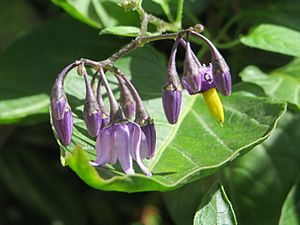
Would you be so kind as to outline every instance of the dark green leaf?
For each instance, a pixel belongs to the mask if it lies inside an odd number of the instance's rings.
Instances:
[[[226,189],[234,206],[235,212],[238,220],[240,224],[251,225],[263,225],[278,224],[281,208],[284,201],[290,189],[298,175],[300,155],[299,152],[300,138],[300,129],[299,125],[300,119],[299,114],[293,115],[287,112],[280,121],[279,126],[266,141],[259,145],[246,155],[238,160],[230,167],[225,169],[225,176],[224,180],[227,184]]]
[[[300,46],[297,40],[300,40],[300,33],[294,30],[284,27],[275,25],[267,24],[263,24],[254,28],[245,36],[240,39],[242,43],[248,46],[265,50],[279,53],[294,56],[300,56]]]
[[[267,95],[275,98],[280,100],[287,101],[295,105],[300,109],[300,60],[296,58],[293,62],[286,66],[272,72],[268,75],[263,72],[258,68],[254,66],[249,66],[243,70],[240,74],[243,81],[250,82],[254,83],[262,87]]]
[[[225,123],[222,128],[210,114],[201,95],[191,97],[185,96],[180,119],[176,126],[171,126],[166,122],[161,105],[161,89],[166,68],[164,61],[156,51],[150,48],[143,48],[135,51],[130,55],[119,60],[117,64],[119,68],[132,78],[133,82],[146,101],[146,106],[155,120],[157,131],[157,153],[153,159],[145,162],[153,173],[153,177],[149,178],[142,175],[130,176],[125,176],[118,166],[99,168],[97,170],[87,164],[89,159],[95,159],[95,141],[87,135],[86,128],[82,119],[82,106],[85,94],[83,80],[72,71],[65,82],[66,90],[69,95],[70,103],[73,108],[74,124],[73,137],[71,145],[67,147],[61,146],[62,157],[63,163],[67,163],[85,182],[96,188],[104,190],[114,190],[130,192],[153,190],[168,190],[173,189],[215,172],[239,155],[247,152],[254,146],[267,138],[279,118],[285,110],[285,105],[269,99],[257,97],[243,92],[236,93],[227,98],[222,98],[225,109]],[[74,148],[77,144],[81,147]]]
[[[222,185],[218,184],[215,184],[209,191],[204,198],[204,199],[201,204],[199,209],[196,213],[194,219],[194,225],[214,225],[218,224],[231,225],[236,225],[237,223],[233,209],[231,204],[228,198]]]
[[[283,205],[282,212],[281,210],[281,215],[279,223],[279,225],[299,225],[300,223],[300,197],[299,184],[299,180],[292,188],[289,193]]]
[[[96,30],[94,30],[69,18],[60,18],[47,23],[37,30],[12,45],[0,58],[0,123],[8,123],[15,122],[32,115],[42,114],[47,115],[49,103],[49,95],[54,81],[57,75],[63,67],[69,64],[73,61],[82,57],[88,57],[96,59],[103,59],[107,57],[119,48],[123,44],[120,40],[116,41],[111,37],[99,37]]]

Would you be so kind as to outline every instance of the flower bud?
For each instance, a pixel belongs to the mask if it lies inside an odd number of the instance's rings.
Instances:
[[[133,120],[135,116],[136,108],[136,104],[132,95],[129,89],[126,85],[124,80],[119,77],[117,77],[120,84],[121,89],[120,98],[120,104],[124,113],[125,117],[131,120]]]
[[[211,88],[203,93],[204,99],[206,103],[208,106],[209,110],[212,114],[217,120],[219,122],[222,124],[224,121],[224,113],[223,106],[221,102],[218,94],[216,90],[216,88]]]
[[[88,81],[87,74],[85,74],[84,77],[86,85],[86,97],[84,105],[83,115],[89,134],[94,137],[98,135],[101,125],[101,114],[99,106],[91,86],[90,82]]]
[[[71,109],[69,105],[61,83],[58,82],[57,81],[52,90],[50,107],[51,105],[51,113],[52,117],[53,125],[56,131],[57,135],[60,140],[62,144],[66,146],[70,144],[71,142],[73,123],[72,114]]]
[[[182,99],[182,93],[180,89],[179,91],[180,86],[180,82],[178,76],[178,74],[176,68],[176,55],[178,44],[181,38],[181,36],[179,36],[174,43],[169,60],[165,83],[163,90],[163,94],[162,99],[164,111],[167,119],[170,124],[174,124],[177,122],[180,112],[181,105]]]
[[[180,113],[182,98],[182,92],[179,90],[174,89],[174,88],[171,84],[164,88],[163,93],[163,98],[162,96],[163,104],[163,108],[167,119],[170,124],[175,124],[177,121]]]

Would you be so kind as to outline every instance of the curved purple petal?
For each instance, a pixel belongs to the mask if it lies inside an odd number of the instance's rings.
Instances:
[[[153,157],[155,152],[156,142],[156,132],[155,127],[153,123],[150,123],[140,128],[142,129],[142,130],[145,135],[148,148],[148,152],[147,157],[149,159]]]
[[[141,129],[137,124],[130,122],[129,121],[128,125],[130,132],[130,150],[131,154],[141,169],[147,176],[151,176],[152,175],[151,173],[143,163],[141,159],[141,137],[142,133]]]
[[[84,120],[88,130],[89,134],[93,137],[94,137],[98,136],[101,126],[101,121],[102,123],[101,117],[101,113],[99,111],[94,113],[88,114],[88,112],[84,111]]]

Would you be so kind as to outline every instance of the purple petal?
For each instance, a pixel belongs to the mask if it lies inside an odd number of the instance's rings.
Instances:
[[[142,133],[141,129],[137,124],[130,122],[129,121],[128,125],[130,132],[130,150],[131,154],[141,169],[147,176],[151,176],[152,175],[151,173],[143,163],[141,159],[141,153],[140,155],[141,147],[140,149],[141,143],[141,137]]]
[[[131,175],[135,174],[133,167],[132,158],[130,152],[130,136],[129,129],[127,125],[128,124],[123,124],[119,125],[114,125],[114,146],[116,150],[118,159],[124,172],[127,174]]]
[[[215,81],[214,79],[217,88],[223,95],[227,96],[231,95],[231,88],[232,90],[231,83],[231,76],[229,71],[227,71],[223,73],[216,76],[215,77]]]
[[[182,92],[179,90],[164,90],[163,93],[163,99],[162,97],[163,102],[163,106],[165,114],[167,119],[170,124],[174,124],[177,122],[180,112],[181,105],[182,99]]]
[[[101,130],[97,138],[96,143],[96,147],[97,157],[95,163],[98,165],[103,165],[107,163],[112,164],[113,164],[117,161],[116,152],[114,148],[114,131],[113,127],[108,127],[102,130]]]
[[[190,76],[182,77],[182,84],[184,87],[188,92],[191,95],[198,94],[201,89],[201,76],[199,73],[198,75],[194,75]]]
[[[56,119],[52,112],[53,125],[62,144],[66,146],[70,144],[71,142],[72,135],[73,121],[71,109],[69,109],[69,110],[65,112],[63,118],[61,119]]]

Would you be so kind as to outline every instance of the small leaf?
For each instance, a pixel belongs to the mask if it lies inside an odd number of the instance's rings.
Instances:
[[[122,36],[135,37],[139,34],[140,30],[140,28],[131,26],[116,26],[114,27],[109,27],[102,30],[101,29],[100,35],[106,34],[110,34]]]
[[[299,225],[300,217],[300,197],[299,184],[299,180],[292,188],[289,193],[283,205],[282,212],[281,210],[281,215],[279,223],[279,225]]]
[[[246,36],[244,36],[240,39],[243,44],[251,47],[258,48],[263,50],[275,52],[288,55],[295,56],[300,56],[300,46],[298,42],[300,38],[300,32],[284,27],[275,25],[267,24],[262,24],[252,29]]]
[[[223,186],[219,185],[221,184],[215,184],[209,191],[204,198],[203,202],[201,204],[199,209],[195,215],[194,218],[194,225],[214,225],[218,224],[227,225],[236,225],[237,223],[233,209],[231,204],[224,190]]]
[[[244,69],[240,74],[243,81],[254,83],[262,87],[267,95],[275,98],[281,100],[286,101],[297,106],[300,110],[300,60],[296,59],[295,61],[283,68],[273,71],[269,75],[263,72],[258,68],[254,66],[249,66]]]

